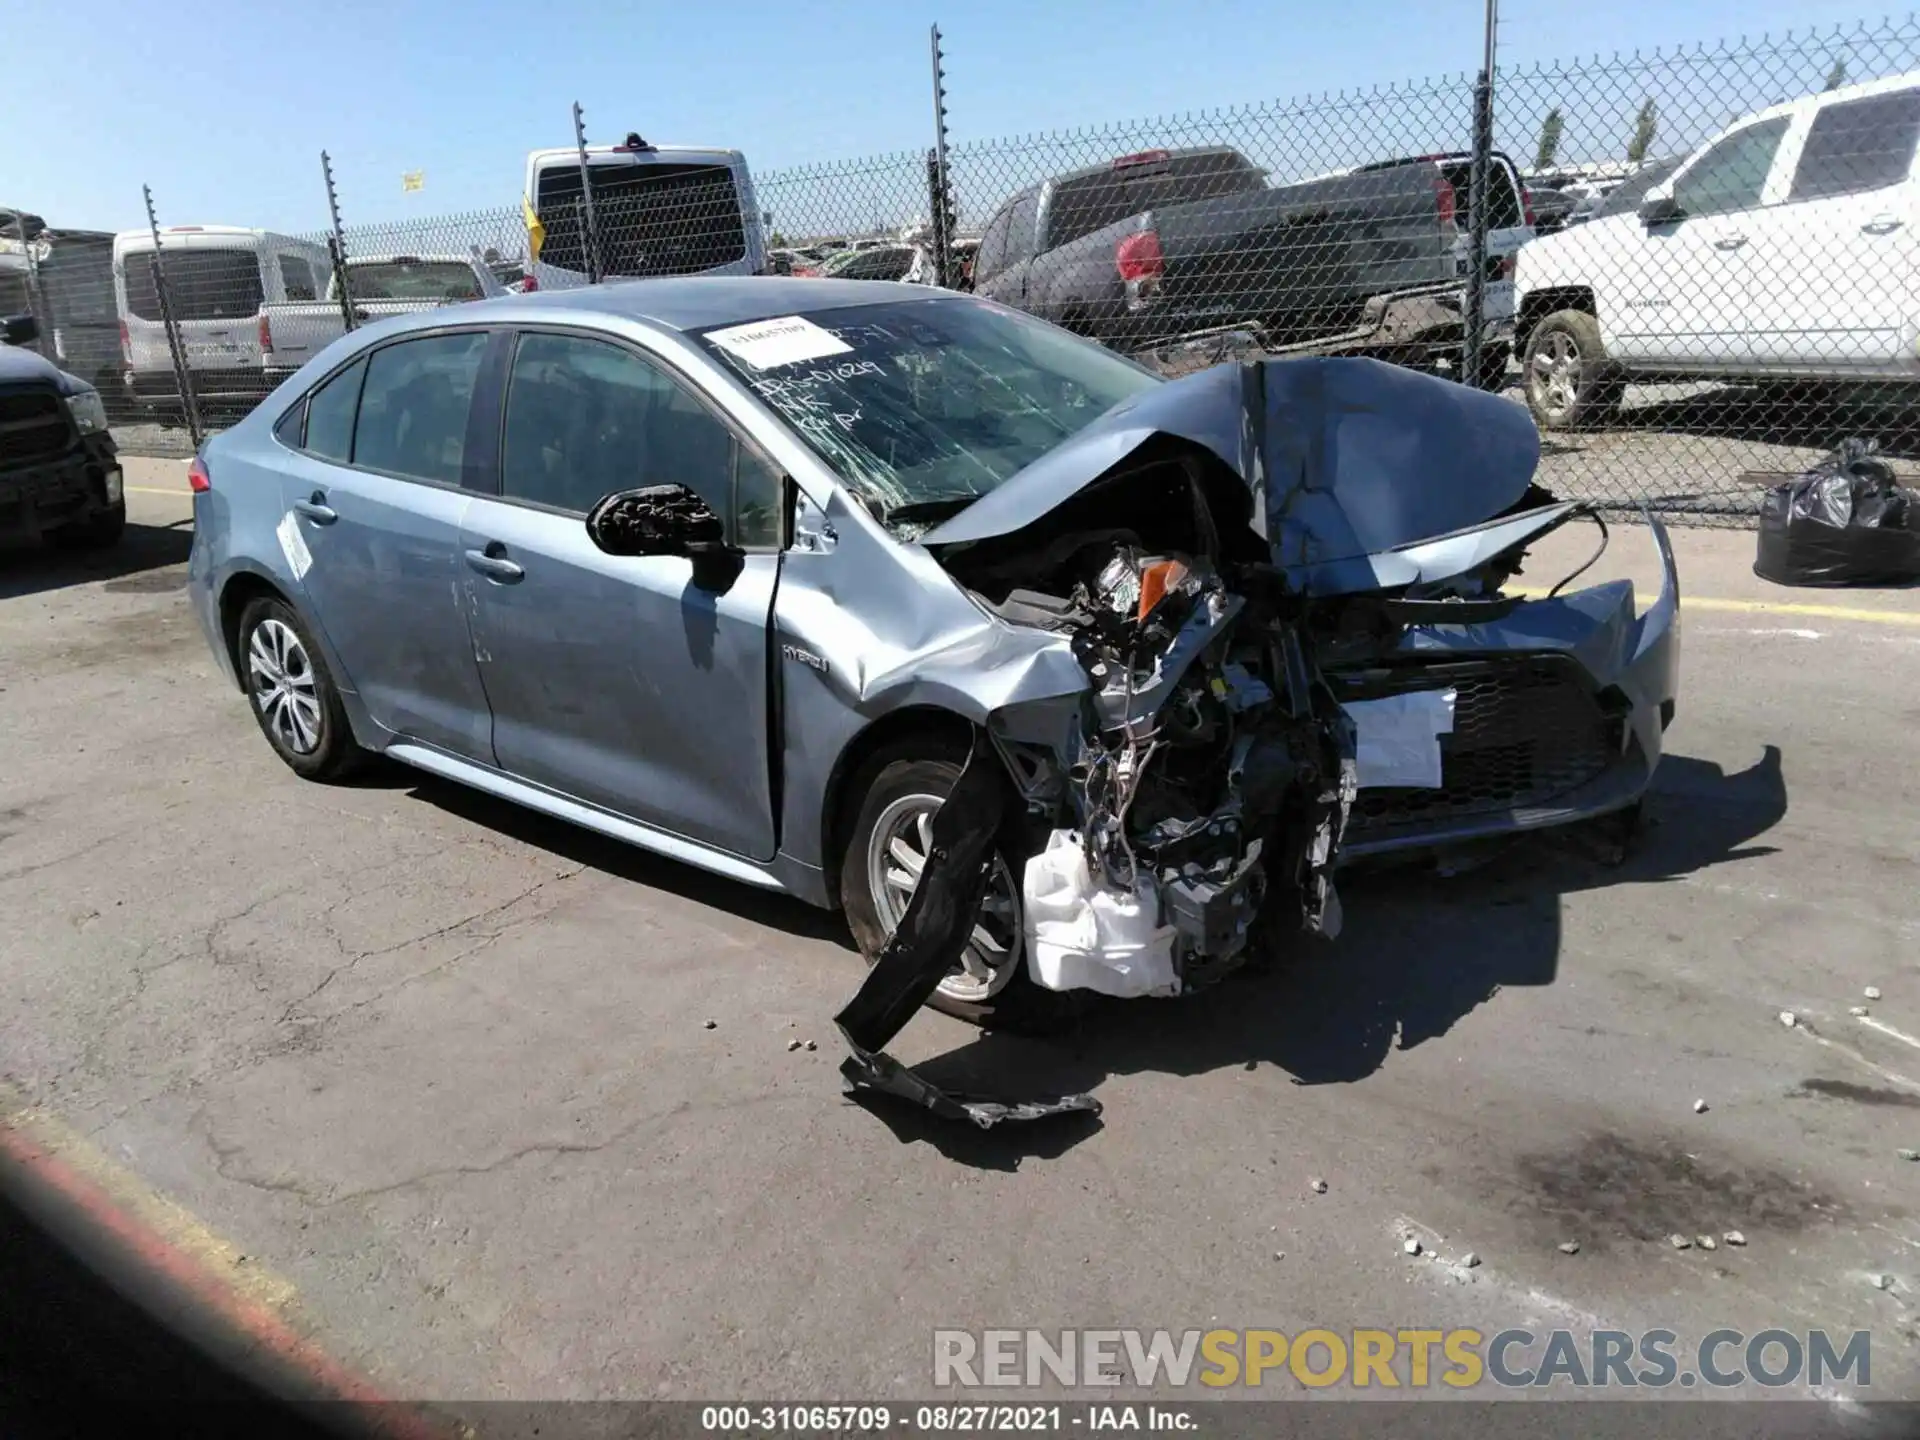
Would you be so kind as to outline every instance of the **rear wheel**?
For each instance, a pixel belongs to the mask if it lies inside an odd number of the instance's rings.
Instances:
[[[355,742],[337,688],[320,654],[297,614],[279,597],[263,596],[247,604],[238,627],[237,664],[258,726],[282,761],[302,778],[324,782],[343,778],[361,765],[368,756]]]
[[[1541,429],[1576,429],[1604,422],[1617,409],[1624,387],[1616,368],[1607,360],[1595,316],[1582,311],[1566,310],[1547,316],[1536,325],[1528,341],[1524,366],[1524,380],[1529,407]]]
[[[863,775],[864,797],[843,854],[840,875],[841,901],[854,937],[869,964],[876,962],[899,922],[926,864],[933,817],[958,779],[964,755],[944,746],[932,751],[922,742],[887,749],[873,758]],[[1025,816],[1012,816],[996,844],[991,878],[968,944],[927,1003],[942,1012],[993,1028],[1041,1033],[1063,1027],[1080,1012],[1078,995],[1042,989],[1027,972],[1020,885],[1033,844],[1021,831]]]

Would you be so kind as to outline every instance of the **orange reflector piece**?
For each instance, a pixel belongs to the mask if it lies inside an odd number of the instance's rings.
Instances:
[[[1186,565],[1178,561],[1170,560],[1155,563],[1146,567],[1142,573],[1137,620],[1144,621],[1169,591],[1178,586],[1188,573]]]

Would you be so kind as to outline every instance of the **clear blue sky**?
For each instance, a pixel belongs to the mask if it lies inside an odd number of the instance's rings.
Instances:
[[[141,223],[140,184],[152,183],[164,223],[221,222],[307,230],[324,222],[318,151],[333,153],[350,223],[516,205],[528,149],[570,143],[569,103],[578,98],[597,142],[637,128],[650,139],[739,146],[759,173],[813,162],[925,147],[931,131],[926,27],[937,19],[947,37],[950,123],[956,138],[975,140],[1092,125],[1451,73],[1478,67],[1482,9],[1477,0],[1334,4],[1276,0],[878,0],[722,0],[704,5],[648,0],[379,0],[191,0],[70,0],[29,5],[7,24],[7,83],[0,90],[0,199],[69,226],[115,229]],[[1876,13],[1865,0],[1592,0],[1507,0],[1502,9],[1502,65],[1846,22]],[[1502,141],[1529,148],[1538,117],[1516,117]],[[403,194],[401,174],[424,170],[424,190]]]

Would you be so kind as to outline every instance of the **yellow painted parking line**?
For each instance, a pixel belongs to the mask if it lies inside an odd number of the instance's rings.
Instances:
[[[1782,601],[1757,601],[1682,594],[1681,610],[1712,611],[1765,616],[1814,618],[1920,628],[1920,611],[1901,611]],[[1545,587],[1508,586],[1510,592],[1533,598],[1543,597],[1549,593]]]

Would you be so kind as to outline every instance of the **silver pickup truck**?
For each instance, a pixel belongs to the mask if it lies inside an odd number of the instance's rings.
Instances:
[[[349,305],[356,324],[507,293],[490,268],[480,258],[443,255],[374,255],[348,258],[345,263],[347,296],[343,306],[338,273],[330,279],[324,300],[263,305],[258,315],[261,352],[269,389],[345,332]]]

